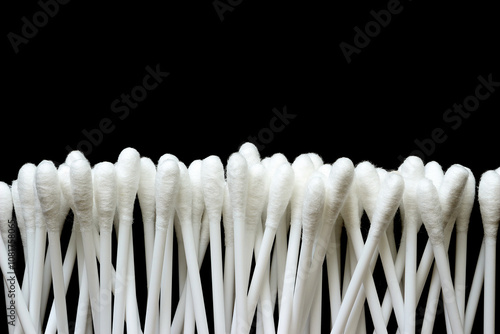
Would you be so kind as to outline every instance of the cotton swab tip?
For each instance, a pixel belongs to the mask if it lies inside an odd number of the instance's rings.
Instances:
[[[13,199],[12,195],[11,190],[8,185],[4,182],[0,182],[0,221],[8,221],[12,220],[13,203]]]
[[[275,172],[269,188],[269,197],[268,201],[266,227],[277,228],[280,220],[291,198],[294,185],[294,180],[295,174],[293,169],[288,162],[281,165]]]
[[[385,178],[381,186],[372,220],[370,231],[376,234],[384,232],[387,227],[392,220],[401,201],[405,185],[402,177],[396,172],[389,172]]]
[[[251,166],[255,164],[260,163],[261,159],[260,158],[260,154],[256,146],[253,144],[249,142],[245,142],[245,143],[241,145],[239,149],[239,153],[246,159],[249,166]]]
[[[142,157],[140,160],[140,172],[141,172],[139,185],[137,193],[141,207],[141,211],[146,221],[154,221],[155,199],[155,189],[156,167],[152,160],[146,157]]]
[[[419,211],[423,222],[425,226],[431,242],[434,245],[442,243],[444,239],[443,224],[443,216],[438,192],[431,180],[427,179],[423,179],[419,182],[417,190]]]
[[[313,240],[315,236],[323,211],[325,195],[325,183],[322,177],[318,176],[313,176],[308,183],[304,200],[302,215],[303,239],[306,240]]]
[[[445,222],[449,221],[460,203],[469,173],[463,166],[456,164],[449,167],[445,174],[439,190],[439,196],[442,207],[443,218]]]
[[[201,171],[202,183],[205,204],[205,208],[210,218],[214,218],[220,215],[223,206],[225,182],[224,177],[224,167],[219,157],[213,155],[206,158],[202,161],[202,167]]]
[[[179,181],[180,171],[178,162],[172,159],[168,159],[158,166],[155,183],[156,209],[156,229],[166,229],[174,213],[176,203],[179,190]]]
[[[95,202],[96,207],[99,218],[99,223],[100,227],[111,231],[113,218],[116,210],[117,196],[117,188],[115,166],[109,162],[101,162],[94,166],[94,173],[93,177]]]
[[[481,177],[478,192],[478,199],[480,207],[480,210],[483,222],[484,233],[486,237],[496,238],[498,230],[498,225],[500,218],[500,175],[494,171],[486,171]]]
[[[38,165],[36,171],[36,190],[42,211],[45,217],[47,224],[47,228],[50,230],[54,230],[60,228],[59,223],[64,222],[59,219],[58,220],[61,209],[61,196],[62,196],[59,184],[58,171],[51,161],[44,160]]]
[[[74,204],[76,213],[81,219],[79,219],[82,228],[85,227],[89,227],[88,224],[92,224],[93,193],[92,171],[89,162],[86,160],[75,160],[70,167],[70,180]]]

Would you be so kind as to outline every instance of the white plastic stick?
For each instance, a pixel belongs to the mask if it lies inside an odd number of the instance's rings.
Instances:
[[[485,267],[485,242],[483,238],[475,270],[473,279],[470,290],[465,313],[465,317],[464,334],[470,334],[472,330],[481,293],[483,287]]]
[[[229,197],[229,191],[227,185],[225,183],[223,209],[223,220],[225,249],[224,270],[224,302],[225,324],[225,333],[230,333],[231,327],[232,314],[234,306],[234,282],[235,278],[234,265],[234,249],[233,220],[232,209]]]

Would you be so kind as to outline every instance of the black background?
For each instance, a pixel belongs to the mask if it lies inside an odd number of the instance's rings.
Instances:
[[[445,142],[429,145],[423,161],[437,160],[445,169],[456,162],[472,169],[477,181],[484,171],[499,167],[497,116],[500,104],[499,88],[454,130],[443,119],[446,110],[474,93],[480,75],[500,81],[498,37],[500,22],[490,1],[463,2],[401,1],[402,10],[348,63],[339,46],[342,41],[353,45],[356,26],[362,28],[373,19],[369,11],[386,9],[389,1],[338,1],[329,6],[322,2],[299,2],[243,0],[220,18],[211,1],[133,2],[99,3],[74,0],[64,5],[16,54],[7,36],[11,32],[21,35],[24,15],[30,22],[41,6],[34,0],[5,3],[1,12],[2,35],[2,69],[1,156],[0,179],[8,183],[15,179],[19,168],[26,162],[38,163],[45,159],[63,163],[69,147],[86,149],[91,163],[115,161],[122,148],[130,146],[156,161],[163,153],[172,153],[186,163],[215,153],[225,162],[240,144],[269,126],[275,108],[297,116],[280,132],[276,133],[260,152],[263,157],[282,151],[291,162],[300,153],[317,152],[329,164],[344,155],[356,163],[367,160],[387,169],[396,169],[403,158],[418,148],[416,141],[428,141],[434,128],[442,128],[447,136]],[[112,102],[141,83],[147,67],[157,66],[171,74],[122,120],[111,109]],[[469,285],[483,234],[477,204],[472,215],[469,248]],[[96,129],[103,118],[112,120],[115,129],[90,146],[78,146],[85,137],[82,131]],[[474,331],[481,331],[482,308],[480,304]],[[139,304],[146,302],[142,293],[139,297]],[[436,328],[443,329],[443,322],[437,321]]]

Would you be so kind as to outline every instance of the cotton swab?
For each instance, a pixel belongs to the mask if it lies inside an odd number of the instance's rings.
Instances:
[[[234,224],[231,205],[229,197],[229,191],[226,182],[224,190],[224,197],[222,213],[223,218],[224,238],[225,248],[224,271],[223,286],[224,284],[224,302],[225,324],[225,333],[230,333],[231,327],[232,314],[234,305],[234,283],[235,279],[234,264]]]
[[[53,287],[56,310],[58,329],[59,333],[69,333],[68,324],[64,284],[60,238],[60,233],[65,219],[65,215],[61,215],[62,207],[62,195],[59,185],[57,169],[51,161],[43,161],[37,166],[36,177],[36,185],[37,193],[43,215],[47,225],[51,260]]]
[[[140,176],[140,157],[138,152],[131,148],[126,148],[121,152],[115,165],[117,181],[117,192],[118,198],[117,207],[119,224],[117,254],[116,269],[115,299],[113,313],[113,326],[112,330],[113,334],[123,334],[125,309],[127,275],[128,257],[133,219],[133,211],[135,199],[139,184]]]
[[[178,163],[173,160],[165,160],[158,168],[155,179],[156,224],[156,232],[152,264],[150,287],[148,291],[148,300],[147,304],[145,328],[145,334],[155,333],[155,328],[158,315],[158,301],[160,290],[163,256],[165,252],[165,247],[167,231],[169,224],[173,224],[173,218],[175,211],[175,206],[179,189],[179,170]],[[167,313],[168,319],[172,316]],[[168,331],[170,330],[170,326],[168,326]]]
[[[269,188],[269,199],[267,209],[267,214],[264,233],[258,257],[256,261],[254,272],[248,294],[248,308],[249,314],[254,314],[260,294],[263,282],[265,278],[266,269],[269,265],[270,254],[273,242],[278,226],[285,211],[292,193],[294,174],[293,170],[289,163],[283,163],[276,171]]]
[[[197,329],[198,333],[208,333],[208,327],[204,304],[201,282],[199,272],[196,248],[194,241],[192,221],[192,192],[191,183],[187,169],[183,163],[179,163],[180,174],[179,185],[180,185],[178,199],[177,197],[176,211],[180,222],[188,271],[189,281],[193,299],[193,303]]]
[[[456,221],[456,240],[455,263],[455,277],[454,282],[456,293],[457,304],[462,321],[462,325],[464,326],[466,285],[466,272],[467,250],[467,236],[469,221],[473,206],[475,197],[475,179],[471,171],[467,168],[468,174],[467,183],[464,190],[462,200],[458,209],[458,213]]]
[[[471,334],[474,322],[478,304],[483,286],[484,279],[485,265],[485,242],[484,238],[483,238],[475,270],[473,279],[470,290],[465,313],[464,322],[464,334]]]
[[[280,310],[279,317],[283,321],[279,321],[278,328],[278,333],[283,334],[287,333],[292,319],[292,305],[299,252],[301,231],[302,227],[301,224],[303,199],[308,179],[314,170],[314,165],[309,156],[302,154],[296,158],[292,165],[294,173],[293,190],[290,201],[291,213],[291,219],[289,237],[288,250],[286,262],[282,296],[281,304],[282,306]]]
[[[314,286],[321,275],[322,265],[324,261],[328,247],[330,235],[339,214],[352,183],[354,174],[354,167],[351,160],[344,158],[340,158],[332,165],[326,184],[326,197],[323,223],[320,228],[319,233],[317,233],[314,243],[314,252],[309,273],[310,278],[307,283],[307,293],[303,307],[304,313],[301,314],[302,319],[298,322],[305,323],[304,317],[311,309],[315,287]]]
[[[146,275],[148,290],[151,274],[151,269],[153,253],[155,233],[155,187],[156,167],[151,159],[143,156],[140,161],[140,170],[141,172],[138,191],[137,193],[142,215],[144,234],[146,269]]]
[[[442,213],[438,192],[430,180],[424,179],[419,182],[418,189],[419,209],[423,222],[427,230],[430,241],[433,247],[434,255],[438,272],[441,282],[444,300],[449,315],[453,333],[463,333],[462,323],[456,302],[455,294],[447,257],[446,251],[443,244],[444,240]]]
[[[325,199],[325,183],[322,177],[317,175],[311,177],[308,183],[304,200],[302,215],[302,242],[298,265],[296,283],[296,287],[293,300],[292,323],[292,332],[299,333],[305,324],[301,322],[300,313],[309,314],[302,309],[305,297],[306,290],[306,282],[309,278],[309,272],[312,258],[314,241],[320,220],[322,217]]]
[[[401,166],[401,172],[405,181],[405,192],[403,196],[403,200],[405,213],[406,240],[405,269],[404,302],[404,332],[408,334],[415,334],[415,316],[417,303],[416,292],[417,253],[417,234],[421,224],[418,215],[418,207],[416,201],[416,196],[417,184],[425,175],[425,168],[421,159],[414,156],[410,156],[405,160]]]
[[[403,194],[404,184],[401,176],[394,173],[389,173],[382,184],[379,196],[369,232],[362,254],[359,259],[345,296],[335,323],[331,332],[333,334],[343,332],[356,297],[363,280],[373,253],[377,246],[381,233],[385,233],[387,226],[394,215],[401,200]]]
[[[100,313],[99,282],[93,233],[93,222],[92,218],[93,198],[93,188],[91,167],[88,161],[84,160],[77,160],[72,163],[70,167],[70,177],[73,197],[75,208],[75,214],[78,218],[84,247],[84,251],[85,261],[91,308],[92,312],[94,329],[97,333],[100,333],[100,323],[99,319]]]
[[[112,259],[111,261],[113,219],[116,211],[117,193],[116,174],[114,165],[109,162],[102,162],[94,166],[93,180],[95,200],[95,205],[98,215],[98,220],[100,228],[100,247],[101,251],[100,266],[100,275],[101,279],[100,286],[100,329],[101,333],[110,333],[112,328],[111,324],[112,306]]]
[[[457,208],[461,201],[468,177],[468,173],[466,169],[459,165],[453,165],[447,171],[444,177],[439,190],[439,197],[442,210],[444,229],[443,231],[444,249],[448,249],[450,240],[456,217],[458,212]],[[427,302],[422,329],[422,333],[430,333],[433,329],[437,305],[441,288],[440,277],[437,265],[435,263],[427,298]],[[423,288],[432,259],[432,242],[429,240],[422,256],[417,274],[417,301]],[[423,267],[423,275],[420,275],[420,267]]]
[[[487,171],[481,176],[478,193],[478,197],[483,224],[484,233],[485,255],[484,292],[484,333],[495,333],[495,293],[496,283],[495,279],[496,273],[496,241],[500,216],[500,175],[494,171]]]
[[[245,275],[245,237],[244,233],[248,183],[248,165],[244,156],[239,153],[233,153],[229,158],[226,169],[228,189],[229,189],[229,196],[233,213],[234,227],[234,234],[235,274],[235,305],[236,317],[232,326],[239,334],[249,326],[247,323],[247,291],[248,287],[244,284],[248,279]]]
[[[226,329],[224,295],[221,236],[220,221],[222,210],[225,190],[224,177],[224,170],[221,160],[216,156],[210,156],[203,160],[202,167],[202,181],[206,212],[209,220],[210,228],[210,251],[211,257],[212,295],[214,319],[214,329],[215,333],[225,333]]]

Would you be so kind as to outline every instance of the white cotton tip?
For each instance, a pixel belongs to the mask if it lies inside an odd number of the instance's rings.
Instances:
[[[26,245],[27,239],[25,222],[22,210],[21,201],[19,197],[18,186],[18,181],[16,180],[12,182],[11,192],[14,208],[15,213],[16,217],[17,225],[19,229],[23,245]]]
[[[257,148],[254,144],[249,142],[245,142],[245,143],[241,145],[238,152],[246,159],[249,167],[255,164],[257,164],[261,162],[260,154]]]
[[[264,210],[267,211],[267,205],[269,194],[268,190],[270,185],[272,181],[272,178],[277,169],[283,164],[288,162],[287,158],[282,154],[281,153],[277,153],[272,156],[273,157],[267,158],[262,160],[262,165],[265,167],[266,171],[266,189],[267,189],[265,202],[264,206]],[[268,161],[267,165],[266,163],[265,165],[264,161]]]
[[[485,237],[497,239],[498,226],[500,218],[500,175],[494,171],[488,171],[482,174],[479,184],[478,195],[478,199],[482,218]]]
[[[233,246],[234,242],[234,223],[231,204],[230,199],[229,190],[227,184],[225,184],[224,189],[224,198],[222,211],[223,221],[224,232],[225,246],[229,247]]]
[[[405,185],[402,177],[396,172],[390,172],[384,179],[381,185],[372,219],[371,220],[370,234],[377,235],[384,233],[388,225],[392,221],[401,201],[403,194]]]
[[[227,165],[227,181],[233,215],[235,221],[243,221],[246,214],[246,208],[248,185],[248,165],[246,159],[239,153],[233,153],[229,158]]]
[[[36,172],[36,191],[42,212],[45,218],[47,225],[47,230],[54,231],[60,230],[64,221],[60,219],[61,205],[61,200],[62,196],[59,183],[58,172],[52,161],[43,160],[37,167]]]
[[[93,169],[93,182],[95,201],[95,207],[97,214],[99,226],[101,230],[111,231],[113,226],[113,219],[116,211],[117,199],[117,186],[115,166],[109,162],[102,162],[95,165]]]
[[[13,206],[12,197],[11,191],[8,185],[4,182],[0,182],[0,231],[4,242],[7,248],[9,224],[8,224],[12,219]]]
[[[384,182],[383,181],[385,177],[388,173],[388,171],[383,168],[379,167],[376,167],[376,171],[379,177],[380,182]]]
[[[224,173],[224,167],[219,157],[214,155],[212,155],[204,159],[202,163],[201,175],[202,183],[203,196],[205,204],[205,209],[209,217],[210,221],[220,220],[220,217],[224,201],[225,184]]]
[[[425,166],[425,177],[431,180],[437,189],[439,189],[441,185],[444,175],[444,173],[442,167],[435,161],[430,161],[432,162],[428,162]]]
[[[326,177],[328,177],[330,173],[332,166],[331,164],[324,164],[318,168],[317,171],[324,175]]]
[[[303,201],[308,180],[315,169],[314,165],[310,157],[306,154],[300,154],[294,161],[292,165],[295,177],[293,190],[291,198],[291,223],[296,224],[300,223],[302,218],[302,211]]]
[[[4,222],[5,221],[10,221],[12,220],[13,208],[13,202],[11,190],[8,185],[4,182],[0,182],[0,221]]]
[[[63,196],[70,208],[74,211],[74,203],[72,191],[71,187],[70,172],[70,166],[65,163],[62,164],[58,166],[58,174],[59,182]]]
[[[75,212],[79,219],[81,230],[90,229],[93,225],[92,213],[93,209],[93,184],[91,167],[87,160],[75,160],[70,167],[70,181],[74,204]]]
[[[360,202],[354,187],[352,187],[348,193],[344,203],[341,209],[341,215],[344,221],[344,224],[347,229],[354,228],[360,228],[360,221],[361,217],[360,210]]]
[[[156,229],[165,230],[171,222],[175,212],[175,208],[179,191],[179,179],[180,175],[179,164],[176,160],[168,159],[158,166],[155,181],[155,190],[156,212]]]
[[[266,169],[269,168],[270,160],[271,162],[271,157],[265,157],[265,158],[261,160],[261,163]]]
[[[328,215],[332,217],[338,215],[343,205],[352,185],[355,173],[355,169],[351,160],[347,158],[338,158],[333,164],[330,170],[326,184],[326,190],[328,202],[324,204],[328,210]]]
[[[405,219],[403,221],[405,224],[409,222],[417,224],[417,228],[420,227],[420,221],[418,218],[417,190],[418,184],[425,176],[425,167],[422,160],[418,157],[414,156],[408,156],[400,167],[399,171],[405,182],[405,190],[403,195],[402,204]]]
[[[325,196],[325,183],[323,177],[319,175],[313,175],[310,179],[307,185],[302,212],[302,239],[309,241],[313,241],[323,213]]]
[[[444,222],[447,222],[458,213],[457,209],[462,197],[469,174],[467,170],[462,166],[455,164],[448,168],[438,191],[443,215]]]
[[[371,163],[367,161],[363,161],[357,165],[355,169],[357,193],[363,208],[367,212],[368,217],[372,217],[375,210],[377,199],[378,194],[380,189],[380,180],[377,172],[375,166]]]
[[[179,160],[175,155],[169,154],[168,153],[163,155],[162,155],[158,161],[158,166],[162,164],[165,161],[170,159],[171,160],[176,160],[174,161],[179,162]]]
[[[36,166],[31,163],[27,163],[21,167],[18,173],[18,188],[19,196],[26,226],[27,231],[31,231],[35,229],[35,203],[36,197],[34,185],[35,179],[36,170]]]
[[[318,154],[314,153],[309,153],[307,154],[311,160],[313,164],[315,169],[317,170],[319,168],[324,164],[323,160]]]
[[[155,217],[155,187],[156,171],[156,167],[152,160],[146,157],[142,157],[140,161],[140,171],[141,171],[138,191],[137,193],[144,223],[145,222],[154,221]]]
[[[182,162],[178,162],[179,170],[179,191],[177,199],[176,207],[176,211],[180,221],[181,225],[188,224],[192,224],[192,206],[193,194],[191,182],[187,168]]]
[[[81,160],[87,160],[85,156],[81,151],[75,150],[68,154],[65,160],[65,162],[69,167],[74,161]]]
[[[466,168],[469,175],[464,190],[462,197],[461,202],[458,208],[458,213],[456,223],[456,230],[461,231],[467,232],[468,228],[470,217],[473,207],[475,198],[476,185],[475,178],[473,174],[470,169]]]
[[[269,193],[267,211],[266,226],[272,228],[277,228],[291,198],[294,186],[294,182],[295,174],[293,169],[289,163],[283,163],[276,171],[273,176],[269,189]]]
[[[202,165],[202,161],[198,159],[193,161],[188,168],[188,173],[190,178],[192,191],[192,221],[200,223],[203,215],[205,203],[204,202],[202,185],[201,174]]]
[[[443,243],[444,237],[444,224],[440,201],[438,192],[431,180],[424,178],[419,183],[417,189],[419,211],[423,222],[426,228],[431,243],[435,245]]]
[[[249,169],[248,180],[248,189],[246,211],[246,222],[248,226],[256,227],[255,226],[259,220],[258,219],[262,214],[264,208],[266,197],[268,194],[268,190],[266,182],[266,170],[261,163],[252,165]]]
[[[117,181],[117,190],[118,198],[117,206],[120,223],[125,222],[130,225],[133,221],[133,212],[134,204],[139,185],[140,177],[140,155],[134,148],[125,148],[121,152],[115,165]]]

